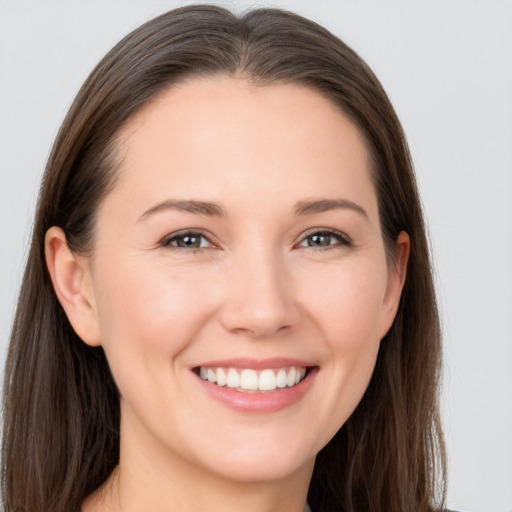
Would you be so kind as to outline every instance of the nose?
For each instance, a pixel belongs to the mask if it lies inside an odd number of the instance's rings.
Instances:
[[[226,330],[233,333],[242,334],[254,339],[267,338],[277,333],[293,329],[297,324],[300,318],[299,308],[294,299],[294,283],[282,257],[270,251],[261,250],[253,251],[249,254],[239,255],[231,266],[226,282],[226,296],[221,312],[221,323]]]

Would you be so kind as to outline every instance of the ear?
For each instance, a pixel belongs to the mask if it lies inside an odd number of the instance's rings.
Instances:
[[[394,261],[389,270],[387,285],[383,305],[380,329],[380,340],[384,337],[391,327],[397,313],[403,288],[405,281],[407,272],[407,268],[410,252],[410,240],[409,236],[406,232],[402,231],[397,238],[395,248]]]
[[[88,260],[73,253],[69,248],[66,242],[66,236],[62,229],[54,226],[47,231],[45,238],[45,254],[47,266],[56,295],[66,314],[69,321],[77,335],[87,344],[91,346],[100,346],[100,332],[90,275]]]

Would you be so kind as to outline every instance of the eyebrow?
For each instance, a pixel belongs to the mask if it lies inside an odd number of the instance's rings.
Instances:
[[[141,221],[153,214],[165,210],[176,210],[189,212],[195,214],[220,217],[225,216],[225,212],[220,206],[215,203],[202,201],[190,200],[166,200],[154,206],[146,211],[139,217],[138,221]]]
[[[298,215],[309,215],[337,209],[347,209],[352,210],[362,215],[366,218],[369,218],[367,212],[361,206],[354,202],[346,199],[319,199],[321,200],[302,201],[298,202],[295,207],[295,213]]]
[[[192,200],[174,200],[168,199],[152,207],[146,211],[139,217],[138,221],[141,221],[153,214],[165,210],[172,210],[185,211],[190,213],[209,216],[222,217],[226,215],[224,209],[218,204],[211,202]],[[315,214],[337,209],[347,209],[352,210],[368,218],[368,214],[361,206],[354,202],[346,199],[318,199],[320,200],[300,201],[294,206],[295,214],[301,216]]]

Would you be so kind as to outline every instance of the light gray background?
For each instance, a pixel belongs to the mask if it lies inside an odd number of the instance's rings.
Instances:
[[[408,134],[430,228],[445,334],[446,364],[443,408],[449,455],[449,508],[471,512],[512,512],[512,2],[503,0],[304,1],[278,0],[263,3],[242,0],[220,2],[236,9],[248,6],[275,5],[294,10],[317,21],[341,37],[366,59],[386,87]],[[158,13],[187,2],[161,1],[46,1],[0,0],[0,351],[4,355],[26,251],[38,185],[53,138],[79,86],[103,54],[127,32]]]

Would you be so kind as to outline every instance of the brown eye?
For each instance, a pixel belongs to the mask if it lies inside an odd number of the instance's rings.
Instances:
[[[198,249],[206,247],[210,247],[212,245],[208,239],[204,235],[200,233],[190,232],[185,232],[183,233],[175,234],[168,237],[161,242],[162,247],[163,246],[187,249]]]
[[[201,237],[199,236],[194,235],[188,236],[190,235],[186,235],[184,236],[180,236],[175,239],[177,247],[188,248],[199,248],[201,245]]]

